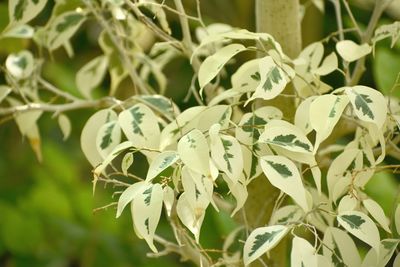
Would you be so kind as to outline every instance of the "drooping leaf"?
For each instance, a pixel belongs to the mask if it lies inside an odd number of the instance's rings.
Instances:
[[[309,208],[306,195],[306,191],[304,186],[299,172],[296,166],[293,162],[286,158],[281,156],[263,156],[260,161],[261,167],[268,180],[270,181],[272,185],[276,187],[293,198],[298,205],[303,208],[303,210],[307,212]]]
[[[228,135],[218,134],[221,127],[219,124],[215,124],[210,128],[209,133],[211,141],[210,147],[211,151],[211,156],[215,163],[218,169],[222,171],[231,179],[234,184],[237,182],[240,177],[243,170],[243,157],[241,147],[238,141],[233,137]]]
[[[128,171],[129,167],[133,164],[134,158],[134,154],[129,152],[124,155],[124,156],[121,163],[121,167],[122,173],[126,176],[128,176]]]
[[[376,42],[380,41],[389,37],[391,37],[392,41],[391,42],[391,47],[393,47],[399,38],[400,36],[400,22],[398,21],[393,22],[395,23],[384,25],[382,25],[376,29],[372,40],[372,41],[375,46]]]
[[[131,185],[123,191],[119,198],[118,203],[117,209],[116,218],[120,217],[124,209],[135,197],[140,191],[141,190],[149,184],[145,183],[147,182],[141,181]]]
[[[107,69],[108,61],[107,57],[103,55],[95,58],[90,61],[83,66],[78,72],[76,76],[76,83],[79,90],[82,95],[86,98],[90,99],[92,90],[96,88],[100,84],[103,79]]]
[[[140,148],[158,149],[159,147],[160,129],[158,123],[157,118],[151,109],[143,104],[139,103],[126,110],[125,110],[119,114],[118,121],[120,126],[128,140],[129,140],[133,143],[135,147]]]
[[[313,129],[312,129],[310,121],[310,107],[312,103],[317,97],[318,96],[310,96],[300,103],[296,110],[294,121],[294,125],[300,129],[302,130],[305,135],[309,134]]]
[[[201,131],[195,129],[190,132],[182,137],[179,141],[178,146],[178,152],[181,159],[184,164],[194,171],[206,176],[210,175],[209,153],[209,149],[207,141],[204,135]]]
[[[178,217],[182,223],[186,226],[195,237],[196,241],[199,242],[200,234],[201,227],[204,219],[204,213],[202,210],[198,213],[196,213],[196,211],[192,209],[190,203],[187,198],[185,193],[186,192],[182,193],[177,202],[177,204],[176,208]]]
[[[66,140],[69,136],[71,132],[71,127],[72,129],[71,123],[69,119],[66,115],[62,114],[61,113],[58,117],[58,123],[61,130],[63,134],[63,140]]]
[[[291,258],[290,263],[291,261],[291,266],[296,267],[316,267],[318,266],[318,262],[317,255],[315,248],[306,240],[302,238],[295,236],[293,240],[292,241]]]
[[[140,188],[139,192],[136,195],[131,203],[131,213],[133,221],[134,226],[137,233],[140,238],[144,238],[150,248],[153,252],[157,253],[158,251],[153,242],[154,237],[156,228],[160,219],[162,209],[163,199],[163,190],[161,184],[152,184]]]
[[[375,224],[368,216],[361,212],[357,211],[350,211],[339,214],[337,217],[338,221],[346,230],[378,251],[380,242],[380,237],[379,232]]]
[[[348,96],[321,95],[323,96],[319,96],[311,103],[309,111],[309,115],[311,127],[316,131],[316,139],[314,147],[314,154],[322,141],[329,137],[340,118],[349,101],[347,97]]]
[[[277,245],[281,239],[285,236],[289,229],[288,227],[280,225],[273,225],[275,226],[261,227],[253,230],[245,242],[243,254],[244,264],[247,266],[265,253]]]
[[[348,96],[353,107],[355,113],[359,119],[368,122],[372,122],[377,125],[378,129],[380,129],[384,123],[386,119],[387,115],[387,105],[384,96],[378,91],[366,86],[360,86],[346,87],[345,91]]]
[[[144,102],[158,113],[168,118],[172,121],[174,120],[176,116],[180,113],[179,108],[169,99],[162,95],[138,95],[137,98]]]
[[[381,241],[379,249],[379,253],[373,248],[370,249],[364,258],[362,265],[362,267],[367,267],[371,266],[382,267],[388,266],[388,263],[396,249],[400,241],[399,239],[385,239]],[[396,265],[393,265],[393,267],[396,267]]]
[[[231,44],[222,48],[212,55],[206,58],[206,60],[201,64],[198,75],[200,87],[200,92],[202,92],[203,88],[216,77],[225,64],[234,56],[240,52],[246,50],[246,47],[240,44]]]
[[[352,62],[357,60],[369,54],[372,50],[371,46],[370,46],[366,43],[359,45],[354,42],[350,40],[345,40],[338,42],[336,45],[336,49],[340,56],[345,60],[349,62]]]
[[[370,215],[376,220],[383,229],[389,233],[391,233],[389,226],[389,221],[384,212],[381,206],[375,201],[371,199],[366,199],[362,201],[363,205],[367,210]]]
[[[90,117],[86,123],[82,131],[80,141],[82,150],[85,156],[92,166],[94,167],[101,163],[103,159],[100,154],[97,150],[96,142],[96,138],[99,130],[104,124],[110,121],[117,119],[117,114],[112,110],[108,109],[104,109],[97,112]]]
[[[255,91],[259,84],[261,80],[260,72],[259,67],[259,59],[255,59],[246,62],[238,68],[236,72],[232,75],[231,80],[232,86],[232,90],[239,92],[250,92]]]
[[[164,151],[156,156],[152,161],[150,164],[146,178],[146,181],[150,181],[158,175],[167,168],[172,165],[179,159],[179,154],[175,151]]]
[[[354,242],[348,234],[344,231],[338,228],[332,227],[328,227],[324,233],[323,244],[324,242],[323,251],[323,255],[329,259],[333,266],[338,267],[356,267],[361,265],[361,259],[358,251],[356,246]]]

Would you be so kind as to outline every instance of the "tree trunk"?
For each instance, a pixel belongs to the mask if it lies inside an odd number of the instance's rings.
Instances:
[[[301,36],[300,7],[299,0],[256,0],[256,26],[257,32],[265,32],[270,34],[280,43],[285,54],[294,59],[301,52]],[[279,195],[279,190],[272,186],[264,175],[255,179],[248,185],[249,197],[245,205],[245,213],[249,226],[252,228],[263,226],[268,223],[275,201]],[[288,244],[287,240],[282,240],[280,244],[270,252],[270,258],[263,257],[264,262],[269,266],[283,267],[287,265],[287,260]],[[293,116],[295,110],[292,98],[278,97],[271,101],[264,101],[259,105],[273,105],[281,108],[287,120]],[[288,94],[293,93],[293,88],[289,85],[283,93]],[[250,266],[265,266],[257,261]]]

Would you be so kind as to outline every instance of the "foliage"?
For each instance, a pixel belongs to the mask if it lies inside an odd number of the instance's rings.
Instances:
[[[129,204],[135,234],[146,241],[154,257],[175,253],[199,266],[246,266],[257,260],[265,265],[263,255],[291,236],[291,266],[386,266],[396,252],[400,233],[400,207],[397,198],[393,209],[388,211],[368,194],[368,183],[381,171],[395,171],[399,168],[400,116],[400,101],[398,97],[399,71],[389,90],[386,79],[381,91],[360,83],[366,59],[375,52],[375,48],[389,39],[394,50],[400,33],[399,21],[376,27],[379,17],[388,3],[379,0],[364,32],[355,20],[348,4],[344,2],[355,29],[354,33],[344,35],[340,10],[337,14],[339,33],[330,33],[324,40],[307,45],[296,58],[290,58],[272,35],[237,28],[224,24],[204,24],[199,7],[196,16],[187,16],[181,0],[174,0],[175,9],[155,1],[55,1],[50,17],[42,27],[31,23],[48,4],[46,0],[9,0],[9,23],[0,38],[18,38],[30,40],[34,47],[9,54],[3,64],[4,84],[0,86],[0,114],[5,120],[14,119],[22,136],[28,139],[38,159],[42,160],[41,139],[38,121],[46,111],[56,117],[64,138],[68,139],[73,125],[66,112],[78,109],[96,108],[82,129],[80,140],[83,153],[93,168],[93,193],[98,194],[98,184],[113,185],[119,199],[103,208],[116,207],[117,219]],[[74,76],[78,92],[64,91],[44,78],[44,68],[48,56],[56,57],[56,52],[63,48],[69,57],[74,57],[74,36],[92,19],[97,23],[100,31],[96,37],[102,53],[84,63]],[[245,204],[250,193],[247,186],[256,179],[263,179],[281,191],[272,204],[273,211],[268,223],[252,229],[246,220]],[[190,61],[195,73],[187,93],[193,102],[184,110],[165,93],[170,78],[165,74],[168,64],[181,57]],[[207,213],[216,211],[220,218],[230,213],[229,222],[237,227],[228,231],[223,245],[212,254],[202,247],[200,238]],[[169,25],[167,11],[178,16],[183,40],[176,39]],[[6,206],[0,206],[8,216],[25,228],[22,215]],[[159,225],[165,218],[173,234],[167,238],[158,233]],[[35,243],[20,244],[11,240],[9,246],[19,251],[29,250]],[[107,96],[101,96],[97,89],[109,78]],[[239,54],[246,54],[250,58],[237,67],[234,63]],[[291,112],[278,101],[269,103],[279,97],[289,99]],[[29,232],[31,240],[42,238],[42,230]],[[193,42],[189,22],[195,23],[197,40]],[[1,228],[14,230],[8,219]],[[329,84],[329,77],[339,77],[340,82]],[[127,81],[132,92],[121,92]],[[148,35],[159,39],[149,46]],[[311,1],[319,8],[324,7],[323,1]],[[57,192],[50,182],[48,192]],[[241,233],[244,239],[233,242]],[[310,233],[314,238],[313,242],[304,232]],[[341,1],[333,1],[336,9]],[[66,216],[73,211],[65,208]],[[365,243],[370,249],[365,253]],[[265,203],[254,203],[261,207]],[[44,193],[36,194],[39,199]]]

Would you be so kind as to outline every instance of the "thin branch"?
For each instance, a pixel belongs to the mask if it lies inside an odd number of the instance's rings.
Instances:
[[[339,35],[339,37],[341,41],[344,40],[343,27],[342,17],[341,12],[340,0],[331,0],[332,4],[333,3],[335,10],[335,12],[337,23]]]
[[[362,33],[360,28],[356,20],[355,19],[355,18],[347,1],[348,0],[342,0],[343,4],[344,5],[347,12],[353,24],[356,29],[356,31],[361,39],[362,36]]]
[[[127,56],[128,54],[125,50],[120,39],[119,41],[115,35],[114,35],[112,30],[109,25],[106,21],[98,11],[91,1],[84,1],[94,15],[97,20],[106,32],[114,45],[117,48],[120,59],[128,70],[128,72],[133,82],[139,89],[142,93],[149,94],[150,90],[143,81],[138,74],[135,67]]]
[[[44,88],[53,93],[59,96],[63,97],[68,100],[75,101],[80,101],[81,99],[74,96],[56,87],[52,84],[48,82],[41,77],[40,78],[39,76],[38,81]]]
[[[19,106],[4,108],[0,108],[0,115],[5,115],[23,113],[31,111],[38,110],[48,112],[54,112],[61,113],[67,111],[88,108],[95,108],[110,107],[116,104],[120,104],[120,101],[112,97],[106,97],[96,100],[81,100],[69,103],[63,104],[34,103],[31,103]]]

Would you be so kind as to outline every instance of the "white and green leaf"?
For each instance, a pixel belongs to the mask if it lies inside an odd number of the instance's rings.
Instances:
[[[346,230],[359,239],[368,244],[372,247],[377,251],[379,250],[380,241],[380,237],[378,229],[374,222],[366,215],[364,213],[357,211],[349,211],[341,213],[336,217],[341,226],[343,226]]]
[[[78,72],[76,76],[76,83],[77,87],[82,95],[86,98],[90,99],[92,90],[96,88],[100,84],[104,77],[107,69],[108,63],[108,58],[103,55],[93,59],[84,65]]]
[[[97,149],[96,141],[97,135],[101,127],[108,122],[112,121],[117,119],[117,114],[113,110],[107,109],[103,109],[93,114],[88,120],[82,130],[80,140],[81,148],[85,156],[92,166],[94,167],[100,164],[104,160],[100,154]]]
[[[243,257],[244,263],[246,267],[251,263],[276,246],[286,234],[288,232],[289,228],[285,226],[279,225],[272,226],[262,227],[253,230],[247,239],[244,246]]]
[[[366,199],[362,201],[363,205],[371,216],[372,216],[372,218],[376,220],[379,224],[386,232],[391,233],[391,231],[389,227],[389,221],[384,212],[381,206],[375,201],[371,199]]]
[[[125,208],[135,197],[142,189],[148,186],[148,185],[145,181],[141,181],[131,185],[123,191],[119,198],[117,206],[117,209],[116,218],[119,218]]]
[[[210,128],[209,133],[211,142],[210,147],[211,152],[211,156],[215,163],[218,169],[224,172],[232,181],[235,184],[239,179],[243,170],[243,156],[240,144],[239,143],[236,138],[228,135],[224,135],[219,133],[221,127],[219,124],[215,124]]]
[[[380,129],[384,123],[386,119],[387,115],[387,104],[384,97],[380,92],[369,87],[365,86],[357,85],[359,86],[347,87],[346,86],[345,91],[348,96],[353,107],[355,113],[360,120],[368,122],[373,122]]]
[[[261,167],[268,180],[270,181],[272,185],[276,187],[291,197],[292,197],[295,202],[307,212],[310,208],[308,204],[305,187],[302,182],[302,179],[298,170],[295,164],[291,161],[285,157],[281,156],[263,156],[260,161]]]
[[[310,104],[309,115],[311,127],[316,131],[316,138],[314,148],[314,154],[315,154],[321,142],[325,140],[331,134],[333,130],[340,118],[349,101],[347,96],[323,95],[315,98],[313,102]]]
[[[158,251],[153,242],[155,231],[159,222],[161,214],[163,201],[163,190],[161,184],[152,184],[144,187],[141,187],[139,191],[133,199],[131,203],[131,212],[135,229],[138,234],[138,236],[144,238],[151,250],[155,253],[159,252]]]
[[[96,146],[99,153],[102,157],[102,158],[106,158],[111,151],[120,143],[121,139],[121,130],[116,119],[115,121],[110,121],[104,124],[99,130],[96,137]]]
[[[5,64],[7,71],[15,78],[19,80],[28,78],[33,72],[34,70],[34,60],[33,56],[31,52],[27,50],[22,50],[22,51],[8,55]]]
[[[361,266],[362,267],[371,267],[369,266],[383,267],[387,266],[388,263],[396,249],[400,241],[399,239],[385,239],[381,241],[379,249],[379,253],[373,248],[370,249],[364,258],[363,262]],[[397,266],[393,265],[393,267]]]
[[[240,52],[245,51],[246,47],[240,44],[231,44],[222,48],[212,55],[206,58],[200,67],[198,75],[199,82],[200,88],[200,93],[202,92],[203,88],[215,78],[227,62],[234,56]]]
[[[8,7],[10,23],[10,25],[21,24],[28,22],[37,16],[43,9],[48,1],[46,0],[9,0]]]
[[[178,152],[179,156],[184,164],[194,171],[198,173],[206,176],[210,176],[210,169],[209,158],[210,160],[209,151],[209,147],[206,138],[202,132],[197,129],[194,129],[180,139],[178,143]]]
[[[0,39],[1,37],[12,38],[20,38],[24,39],[31,38],[33,37],[35,32],[34,28],[30,26],[25,24],[20,24],[22,25],[18,25],[11,27],[13,28],[8,29],[4,32],[0,34]]]
[[[314,247],[305,239],[295,236],[292,241],[291,258],[290,262],[292,267],[317,267],[318,265],[318,260],[316,251]]]
[[[175,151],[165,151],[155,156],[155,157],[150,164],[147,174],[146,179],[146,181],[150,181],[156,177],[162,172],[169,167],[175,163],[179,160],[179,156],[177,152]]]
[[[82,12],[72,11],[68,11],[63,13],[55,18],[55,19],[51,21],[48,29],[47,40],[47,46],[49,50],[54,50],[67,43],[74,34],[75,34],[86,18]]]
[[[128,170],[133,163],[134,161],[134,154],[130,152],[127,152],[122,159],[121,164],[121,169],[122,173],[126,176],[128,176]]]
[[[123,111],[119,114],[118,121],[120,126],[128,140],[132,142],[135,147],[139,148],[158,149],[159,147],[160,130],[157,118],[151,109],[144,104],[138,103],[128,109]]]

